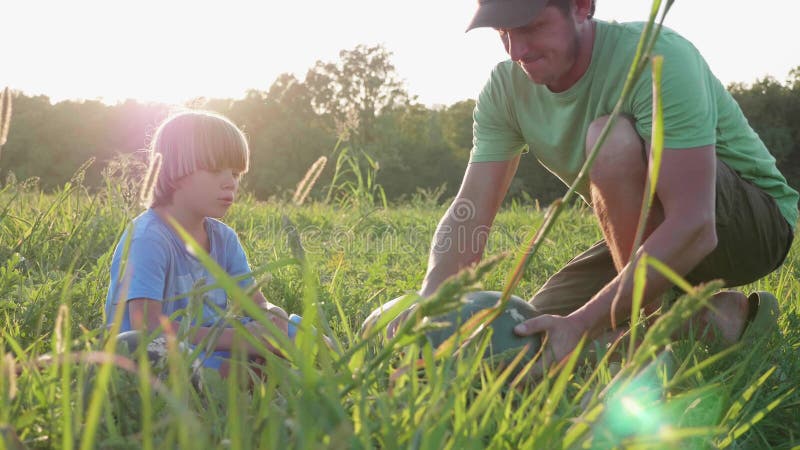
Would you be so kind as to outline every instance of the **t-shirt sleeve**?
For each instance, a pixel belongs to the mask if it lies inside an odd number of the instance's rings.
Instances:
[[[526,145],[519,127],[516,122],[507,93],[509,90],[506,85],[510,82],[504,74],[501,63],[492,73],[490,78],[479,95],[473,114],[473,146],[470,157],[470,162],[506,161],[513,158],[522,152]]]
[[[654,49],[654,54],[664,56],[661,85],[661,96],[663,107],[664,131],[664,147],[675,149],[699,147],[716,143],[716,132],[717,112],[710,71],[699,52],[688,41],[673,35]],[[650,139],[652,135],[652,67],[648,66],[636,86],[632,108],[638,133],[646,139]]]
[[[153,235],[140,235],[134,237],[131,242],[125,271],[126,275],[122,281],[121,290],[125,290],[125,283],[129,279],[125,300],[140,298],[163,301],[169,264],[169,255],[166,244]]]
[[[226,249],[225,253],[227,257],[226,260],[226,272],[232,276],[237,276],[249,273],[252,271],[247,260],[245,252],[237,235],[232,229],[228,228],[227,230]],[[247,277],[238,282],[239,286],[244,289],[255,283],[253,277]]]

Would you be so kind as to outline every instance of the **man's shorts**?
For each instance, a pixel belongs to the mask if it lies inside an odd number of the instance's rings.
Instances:
[[[685,278],[694,285],[716,279],[722,279],[728,287],[739,286],[756,281],[779,267],[786,258],[793,240],[792,229],[781,213],[774,199],[757,187],[742,178],[726,164],[717,159],[716,180],[716,229],[718,241],[717,247],[698,264]],[[610,252],[603,240],[571,260],[559,271],[549,279],[530,301],[537,310],[546,314],[566,315],[578,309],[586,303],[617,275]]]

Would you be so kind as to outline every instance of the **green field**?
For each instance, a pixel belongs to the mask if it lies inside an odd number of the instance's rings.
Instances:
[[[6,448],[18,441],[30,448],[421,448],[426,449],[505,448],[791,448],[800,444],[800,358],[798,251],[796,245],[783,268],[745,290],[770,290],[781,299],[780,333],[746,348],[738,347],[723,353],[691,341],[669,342],[669,324],[698,301],[680,301],[648,334],[637,352],[627,353],[627,339],[597,365],[577,357],[539,383],[513,383],[508,373],[475,357],[486,339],[475,340],[458,355],[435,356],[428,345],[420,348],[422,330],[409,328],[389,343],[378,336],[358,337],[358,327],[369,312],[380,303],[418,288],[423,279],[431,235],[448,202],[425,192],[387,209],[352,190],[327,203],[314,200],[302,206],[276,202],[263,203],[244,195],[224,220],[238,232],[267,299],[301,315],[338,341],[338,354],[305,335],[287,352],[288,360],[268,358],[266,380],[254,379],[243,369],[224,382],[212,373],[202,373],[202,386],[192,387],[187,359],[174,351],[170,356],[168,374],[126,358],[104,358],[103,309],[113,248],[126,224],[139,213],[136,182],[119,174],[107,176],[106,188],[90,192],[78,178],[57,192],[42,193],[33,182],[7,182],[0,195],[0,370],[0,428]],[[500,291],[530,233],[542,222],[544,213],[535,204],[507,203],[494,226],[487,253],[501,258],[484,273],[465,274],[429,302],[426,311],[433,312],[452,308],[459,293],[478,287]],[[529,298],[543,281],[575,253],[601,237],[588,208],[568,208],[531,264],[515,294]],[[293,258],[280,215],[291,217],[306,251],[307,271]],[[647,365],[668,343],[677,362],[669,377]],[[416,370],[403,369],[420,359]]]

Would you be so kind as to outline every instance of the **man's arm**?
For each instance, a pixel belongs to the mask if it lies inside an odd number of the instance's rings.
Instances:
[[[527,335],[547,331],[552,357],[558,361],[570,352],[583,334],[587,333],[590,338],[596,337],[611,325],[611,307],[618,289],[622,286],[621,298],[615,311],[617,323],[630,317],[633,282],[627,271],[634,268],[643,252],[663,262],[679,274],[686,275],[716,247],[715,198],[716,158],[714,145],[686,149],[664,149],[656,194],[664,211],[664,219],[647,238],[632,260],[627,264],[622,272],[585,305],[566,317],[544,316],[527,321],[515,330],[520,334]],[[654,270],[650,269],[647,274],[644,304],[651,302],[669,287],[669,282]]]
[[[519,163],[519,155],[509,161],[469,163],[458,194],[440,221],[434,234],[429,256],[427,272],[420,291],[420,296],[427,297],[434,293],[442,282],[462,269],[478,262],[482,256],[491,226],[510,185]],[[387,325],[387,335],[390,339],[409,313],[407,309]],[[392,306],[394,301],[383,305],[372,312],[367,318],[364,326],[377,320],[380,315]]]
[[[716,163],[715,147],[711,145],[697,148],[673,150],[667,149],[663,152],[662,163],[656,193],[664,212],[664,219],[647,238],[625,270],[583,307],[571,314],[584,330],[590,331],[590,336],[595,336],[611,325],[611,303],[622,282],[623,287],[620,300],[615,311],[617,323],[630,317],[633,282],[631,276],[625,272],[633,270],[643,252],[666,264],[680,275],[686,275],[709,254],[713,251],[717,244],[715,216],[715,197]],[[654,269],[648,269],[643,304],[650,303],[669,288],[670,283]]]
[[[453,275],[462,269],[480,261],[488,238],[489,231],[518,167],[520,155],[508,161],[469,163],[458,194],[439,223],[435,232],[429,256],[427,272],[419,295],[425,297],[431,295],[445,279]]]

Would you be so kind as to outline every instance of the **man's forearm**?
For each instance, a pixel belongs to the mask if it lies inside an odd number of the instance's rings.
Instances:
[[[442,282],[459,271],[480,261],[488,238],[490,227],[478,225],[473,221],[460,221],[454,217],[454,213],[449,210],[438,226],[433,239],[429,256],[427,272],[420,291],[421,296],[426,297],[434,293]]]

